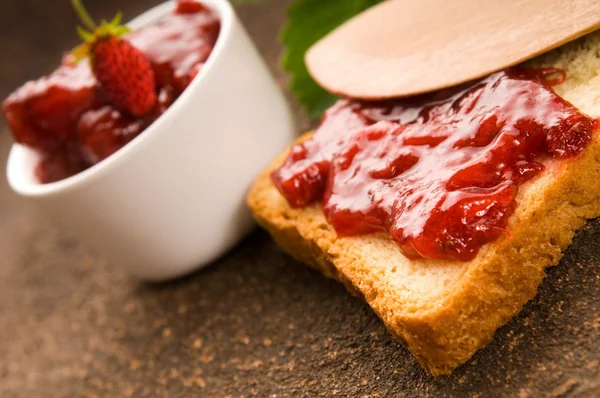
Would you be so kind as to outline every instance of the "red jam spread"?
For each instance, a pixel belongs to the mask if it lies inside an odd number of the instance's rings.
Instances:
[[[553,158],[569,158],[577,155],[589,144],[596,123],[554,92],[551,86],[564,81],[565,73],[557,69],[513,68],[490,76],[467,87],[414,99],[368,103],[342,100],[326,112],[321,125],[312,138],[294,146],[283,165],[272,173],[272,180],[293,208],[303,207],[322,200],[325,216],[341,237],[387,231],[406,256],[412,258],[451,259],[465,261],[473,259],[483,245],[501,237],[516,206],[516,196],[520,186],[544,170],[544,161]]]
[[[220,22],[215,13],[194,0],[179,0],[174,12],[159,19],[154,24],[133,32],[124,38],[144,53],[151,63],[155,77],[158,100],[154,110],[142,118],[135,118],[116,109],[109,101],[92,73],[88,62],[73,63],[70,54],[64,58],[62,66],[49,76],[25,84],[3,102],[4,115],[17,142],[36,150],[42,157],[36,172],[38,179],[44,183],[54,182],[71,176],[99,162],[114,153],[138,135],[164,113],[196,76],[211,53],[220,31]]]

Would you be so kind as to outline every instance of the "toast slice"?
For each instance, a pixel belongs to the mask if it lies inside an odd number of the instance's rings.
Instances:
[[[398,340],[412,352],[422,366],[434,376],[450,373],[490,341],[496,329],[518,313],[524,304],[534,296],[545,275],[545,268],[557,264],[576,231],[587,219],[600,216],[600,134],[596,131],[591,143],[578,157],[565,160],[551,160],[543,173],[522,186],[518,195],[516,212],[510,217],[508,231],[499,239],[483,247],[476,258],[469,262],[406,259],[386,233],[355,237],[339,237],[325,219],[320,204],[296,210],[291,207],[270,181],[270,172],[282,163],[286,154],[282,155],[258,177],[248,196],[248,203],[259,223],[269,232],[280,247],[297,259],[320,270],[327,276],[341,281],[350,292],[364,298]],[[531,61],[538,66],[551,66],[566,70],[568,79],[554,90],[586,114],[596,118],[600,117],[600,33],[595,33]]]

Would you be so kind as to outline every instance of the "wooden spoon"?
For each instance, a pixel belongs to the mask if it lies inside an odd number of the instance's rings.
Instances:
[[[341,26],[312,47],[306,55],[307,66],[315,79],[330,92],[345,96],[366,99],[380,99],[413,95],[449,87],[478,78],[531,58],[600,28],[600,1],[596,0],[388,0],[368,10]]]

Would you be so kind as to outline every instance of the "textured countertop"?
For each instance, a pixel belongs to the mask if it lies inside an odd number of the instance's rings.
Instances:
[[[281,254],[265,233],[257,230],[227,256],[192,276],[170,284],[152,285],[140,283],[120,270],[118,264],[109,264],[13,195],[2,180],[0,188],[0,397],[183,397],[187,396],[232,397],[311,397],[322,396],[357,397],[447,396],[588,397],[600,395],[600,220],[591,221],[579,232],[560,265],[550,270],[537,298],[528,304],[521,314],[497,332],[492,342],[451,376],[435,379],[424,373],[406,349],[394,341],[367,305],[346,293],[343,287]],[[25,79],[49,71],[58,61],[59,51],[74,44],[73,19],[66,1],[28,0],[3,0],[0,6],[0,49],[5,56],[0,66],[0,93],[2,97]],[[286,1],[271,0],[265,4],[239,7],[240,14],[267,60],[282,80],[276,61],[280,50],[275,35],[285,16]],[[92,12],[109,16],[121,6],[129,17],[158,1],[88,0]],[[11,140],[5,131],[0,133],[0,158],[5,160]]]

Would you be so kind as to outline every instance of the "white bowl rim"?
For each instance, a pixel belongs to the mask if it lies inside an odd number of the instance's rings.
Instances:
[[[215,46],[202,70],[171,106],[138,136],[107,158],[83,171],[65,179],[50,183],[44,184],[38,182],[32,183],[16,176],[16,167],[24,167],[16,163],[16,157],[14,153],[16,149],[23,150],[22,145],[17,143],[13,144],[7,162],[7,177],[10,187],[17,193],[23,196],[34,197],[57,195],[91,183],[102,175],[118,167],[130,153],[137,150],[146,143],[151,136],[161,133],[162,126],[168,126],[168,120],[178,115],[178,111],[191,96],[193,91],[202,89],[204,82],[211,77],[211,73],[225,49],[234,27],[235,15],[232,7],[227,0],[197,0],[207,6],[217,14],[221,23],[220,31]],[[174,9],[175,0],[170,0],[140,14],[126,25],[136,29],[150,24]]]

